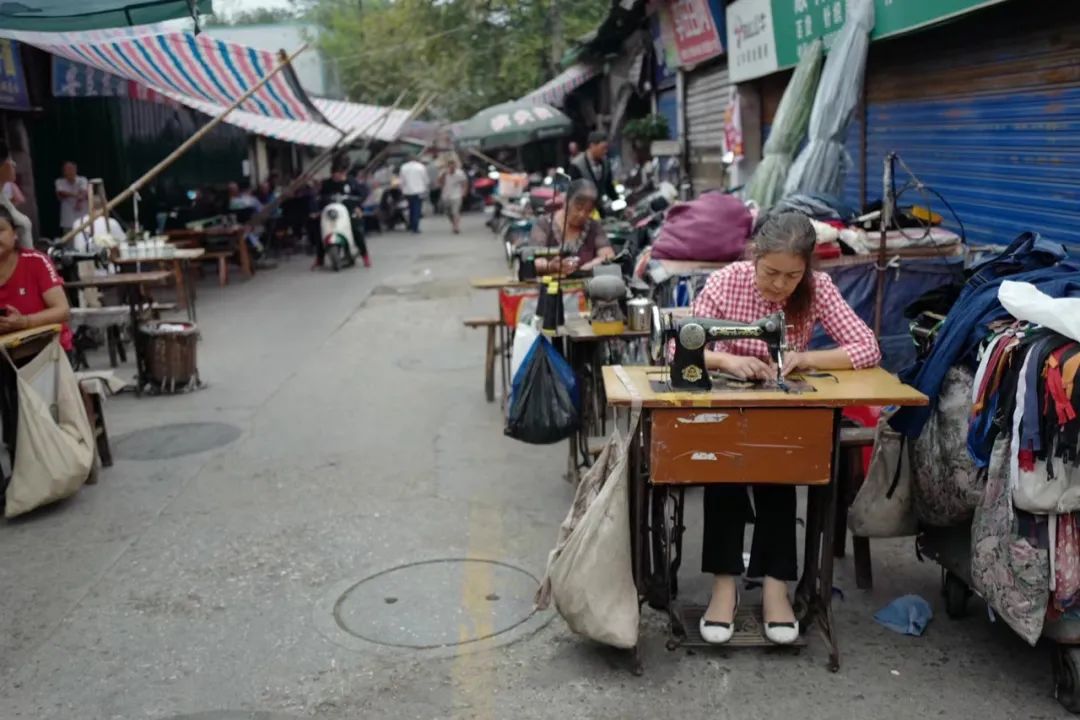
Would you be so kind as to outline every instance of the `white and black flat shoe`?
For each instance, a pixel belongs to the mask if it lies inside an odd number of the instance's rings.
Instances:
[[[779,622],[775,623],[767,622],[764,623],[764,630],[766,638],[773,643],[779,645],[789,645],[795,643],[799,636],[799,623],[795,621],[793,622]]]
[[[739,596],[736,592],[736,600],[733,613],[733,620],[729,622],[711,621],[706,619],[703,614],[699,623],[699,630],[702,638],[706,643],[714,645],[720,645],[729,642],[734,633],[734,619],[737,614],[739,602]]]

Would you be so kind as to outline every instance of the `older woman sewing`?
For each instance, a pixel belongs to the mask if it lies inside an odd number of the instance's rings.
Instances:
[[[531,229],[530,244],[534,246],[560,248],[570,257],[545,262],[537,258],[537,271],[541,273],[560,271],[567,275],[577,270],[589,270],[616,256],[612,248],[601,223],[593,218],[598,199],[597,187],[590,181],[579,178],[570,184],[564,205],[549,216],[539,219]]]
[[[63,324],[60,340],[65,351],[72,350],[72,333],[65,323],[69,320],[70,311],[62,280],[48,257],[37,251],[18,247],[14,220],[7,209],[0,205],[0,335],[46,325]]]
[[[817,235],[809,219],[798,213],[780,213],[765,220],[752,241],[753,261],[734,263],[712,274],[692,306],[692,315],[750,322],[782,310],[791,328],[787,337],[796,350],[784,354],[784,371],[866,368],[878,364],[881,354],[873,333],[848,305],[828,275],[810,269]],[[748,577],[763,578],[763,613],[765,636],[777,644],[790,644],[798,638],[798,625],[789,599],[787,583],[797,579],[796,528],[796,494],[794,485],[753,485],[754,506],[751,512],[747,485],[711,485],[705,490],[702,571],[714,575],[712,598],[699,626],[704,641],[718,645],[731,639],[738,602],[737,580],[745,571]],[[706,366],[745,379],[767,380],[776,377],[764,343],[755,339],[723,342],[706,354]],[[818,322],[838,345],[836,349],[807,351],[810,338]],[[744,524],[752,518],[755,525],[748,569],[743,565]]]

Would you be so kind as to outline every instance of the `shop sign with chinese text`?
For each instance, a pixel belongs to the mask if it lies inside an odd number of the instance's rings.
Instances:
[[[679,64],[682,67],[693,66],[724,54],[724,14],[720,0],[673,0],[660,9],[670,14]]]
[[[827,51],[844,23],[853,0],[737,0],[726,9],[727,44],[731,81],[739,82],[762,76],[797,64],[801,51],[817,38],[822,38]],[[1005,0],[875,0],[875,25],[870,39],[879,39],[908,31]]]

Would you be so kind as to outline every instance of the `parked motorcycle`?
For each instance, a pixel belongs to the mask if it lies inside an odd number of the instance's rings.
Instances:
[[[363,257],[365,266],[371,267],[360,225],[353,222],[353,214],[360,211],[349,208],[354,204],[349,202],[356,199],[352,196],[345,194],[335,194],[330,197],[330,201],[322,210],[320,216],[320,233],[331,268],[336,272],[342,268],[355,265],[357,258]],[[354,229],[360,233],[359,237],[354,237]]]

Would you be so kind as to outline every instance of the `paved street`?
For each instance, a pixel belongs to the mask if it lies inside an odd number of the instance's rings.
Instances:
[[[444,219],[426,219],[424,235],[391,234],[371,240],[374,268],[311,274],[305,256],[220,290],[209,279],[200,286],[200,367],[207,389],[179,397],[115,398],[106,406],[117,464],[69,501],[0,527],[0,718],[46,720],[363,718],[426,719],[851,718],[1057,718],[1065,715],[1051,696],[1049,651],[1029,648],[1002,624],[991,625],[981,604],[962,622],[945,618],[937,565],[917,562],[912,542],[873,542],[875,589],[867,594],[855,589],[849,559],[838,563],[836,610],[844,665],[835,676],[825,669],[826,652],[816,631],[798,657],[761,652],[667,653],[661,616],[646,609],[643,678],[630,675],[626,656],[575,638],[556,615],[531,615],[531,596],[573,492],[562,479],[566,446],[531,447],[503,438],[498,405],[485,403],[482,390],[483,333],[462,328],[462,317],[494,313],[495,295],[468,290],[467,277],[501,273],[500,248],[477,216],[469,216],[463,236],[452,236]],[[898,636],[872,622],[873,611],[905,593],[918,593],[932,603],[936,616],[923,638]],[[698,574],[700,502],[690,502],[683,593],[703,598],[707,582]]]

